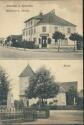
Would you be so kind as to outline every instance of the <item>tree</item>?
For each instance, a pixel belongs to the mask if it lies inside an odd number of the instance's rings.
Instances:
[[[7,97],[9,89],[9,85],[8,76],[4,70],[3,71],[2,67],[0,67],[0,104],[2,105],[3,104],[7,104]]]
[[[78,43],[79,41],[79,43],[83,41],[83,38],[80,34],[76,33],[72,33],[69,38],[70,40],[74,41],[74,50],[75,52],[75,47],[76,43]]]
[[[57,31],[54,33],[53,34],[52,38],[55,39],[55,43],[58,42],[58,51],[59,53],[60,44],[60,40],[66,39],[65,38],[65,34],[62,33],[58,31]],[[59,39],[59,43],[58,41]]]
[[[44,99],[47,99],[55,97],[57,95],[59,88],[59,87],[56,82],[55,82],[53,77],[48,70],[43,67],[39,69],[29,80],[29,86],[26,90],[25,93],[27,98],[31,99],[32,98],[36,98],[36,97],[40,99],[41,100],[41,104],[44,104]]]

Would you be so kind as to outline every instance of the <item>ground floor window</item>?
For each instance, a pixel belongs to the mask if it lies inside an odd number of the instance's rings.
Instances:
[[[51,44],[51,38],[48,38],[48,44]]]
[[[33,41],[36,42],[36,38],[33,38]]]
[[[39,38],[39,44],[41,44],[41,38]]]

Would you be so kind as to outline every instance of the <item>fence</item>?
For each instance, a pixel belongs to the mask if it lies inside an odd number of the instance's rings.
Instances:
[[[18,122],[25,122],[34,121],[40,118],[48,118],[49,116],[49,110],[43,110],[39,111],[34,109],[28,108],[25,109],[20,111],[15,111],[11,112],[5,111],[0,112],[0,120],[4,123],[8,123],[15,122],[13,123]]]
[[[21,111],[15,112],[17,111],[11,112],[0,112],[0,118],[3,123],[14,122],[20,122],[24,121],[22,122],[29,121],[33,121],[37,119],[37,115],[35,110],[31,110],[29,109],[26,111]]]

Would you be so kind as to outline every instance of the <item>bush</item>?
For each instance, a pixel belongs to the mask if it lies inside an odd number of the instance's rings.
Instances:
[[[36,48],[38,48],[38,46],[34,44],[36,43],[33,41],[19,41],[17,42],[13,42],[12,46],[14,47],[27,48],[31,49]]]

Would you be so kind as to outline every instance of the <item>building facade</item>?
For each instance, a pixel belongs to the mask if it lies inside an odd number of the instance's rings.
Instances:
[[[56,31],[62,32],[62,33],[66,35],[66,41],[62,42],[64,45],[65,43],[65,45],[70,43],[70,41],[68,41],[68,36],[69,38],[70,34],[76,32],[76,25],[73,24],[55,15],[55,11],[54,10],[46,14],[41,13],[38,15],[34,17],[32,17],[24,22],[25,24],[25,28],[23,30],[23,40],[30,41],[34,41],[36,45],[39,45],[39,47],[48,47],[50,43],[51,44],[55,43],[55,40],[53,39],[52,38],[53,33]]]
[[[61,106],[72,105],[74,104],[75,106],[76,102],[76,97],[75,96],[71,98],[74,98],[72,100],[72,104],[71,101],[68,100],[70,99],[69,96],[67,98],[67,93],[69,90],[70,89],[74,89],[77,93],[77,81],[71,81],[73,82],[69,82],[59,83],[59,92],[55,98],[47,99],[47,104],[51,104],[49,103],[53,102],[53,104]],[[29,85],[29,78],[33,76],[31,75],[34,75],[34,72],[30,66],[29,64],[19,76],[19,80],[20,90],[20,99],[23,100],[24,105],[26,106],[34,104],[38,102],[39,101],[37,97],[37,99],[32,98],[34,99],[28,99],[30,100],[26,99],[25,95],[25,91],[26,89]]]

